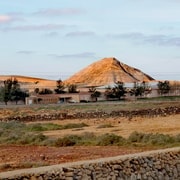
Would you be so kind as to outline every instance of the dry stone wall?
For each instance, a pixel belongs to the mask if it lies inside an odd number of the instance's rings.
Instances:
[[[11,116],[3,118],[0,118],[0,121],[2,121],[6,122],[15,120],[16,121],[24,122],[35,121],[51,120],[55,120],[74,119],[86,119],[99,118],[118,117],[125,117],[129,119],[131,119],[134,117],[146,117],[151,118],[159,116],[166,116],[171,115],[180,114],[180,107],[172,106],[173,107],[160,108],[148,109],[136,110],[130,111],[126,110],[122,111],[113,111],[109,113],[101,111],[93,112],[89,112],[81,113],[83,112],[70,113],[66,112],[54,113],[37,114],[33,115]]]
[[[19,170],[11,172],[0,173],[0,179],[3,180],[52,180],[99,180],[180,180],[180,147],[178,148],[173,148],[169,149],[152,151],[143,153],[107,158],[88,161],[83,161],[74,163],[70,163],[45,167],[30,169],[23,170]]]

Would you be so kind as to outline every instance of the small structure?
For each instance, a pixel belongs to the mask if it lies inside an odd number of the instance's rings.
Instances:
[[[92,101],[91,94],[92,93],[86,92],[81,92],[79,93],[72,93],[56,94],[48,94],[42,95],[36,94],[38,95],[33,95],[29,97],[26,98],[26,105],[37,104],[50,104],[67,103],[75,103],[84,102],[88,102]]]

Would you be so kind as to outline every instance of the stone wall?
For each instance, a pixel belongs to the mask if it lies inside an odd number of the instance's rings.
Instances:
[[[66,112],[54,113],[50,114],[52,113],[39,114],[31,115],[25,114],[27,115],[18,116],[0,117],[0,121],[6,122],[11,121],[30,122],[34,121],[53,120],[75,119],[81,119],[88,118],[86,119],[99,118],[118,117],[125,117],[129,119],[136,117],[144,117],[151,118],[159,116],[166,116],[171,115],[180,114],[180,107],[176,106],[172,106],[170,107],[162,108],[144,109],[128,111],[129,110],[113,111],[109,113],[101,111],[93,112],[82,112],[70,113]]]
[[[91,179],[106,180],[146,180],[180,180],[180,147],[177,148],[173,148],[162,150],[151,151],[142,153],[120,156],[108,158],[104,158],[95,160],[87,161],[82,161],[73,163],[69,163],[58,165],[36,168],[29,169],[19,170],[8,172],[0,173],[0,180],[29,180],[27,179],[35,180],[52,180],[76,180],[80,179],[85,180]]]

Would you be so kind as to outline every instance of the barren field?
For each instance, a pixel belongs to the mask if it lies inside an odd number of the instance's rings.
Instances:
[[[70,162],[89,159],[94,159],[98,158],[114,156],[133,153],[140,152],[152,149],[157,149],[158,147],[151,146],[147,147],[139,146],[140,147],[132,146],[128,147],[114,146],[83,146],[61,147],[33,146],[35,145],[20,145],[2,144],[0,147],[0,172],[5,171],[22,168],[26,168],[42,166],[47,165],[57,164],[65,162]],[[135,117],[131,119],[120,117],[99,118],[85,119],[73,119],[33,122],[29,122],[25,124],[40,123],[52,123],[60,125],[65,125],[71,123],[84,123],[88,125],[87,127],[78,128],[72,129],[58,130],[44,131],[43,134],[49,137],[61,137],[74,134],[79,135],[88,132],[93,133],[97,135],[101,135],[107,133],[112,133],[123,137],[128,138],[131,133],[135,131],[145,133],[160,133],[164,134],[175,135],[179,134],[180,130],[180,114],[163,117],[157,117],[149,118]],[[15,110],[9,109],[3,109],[1,112],[1,116],[3,116],[3,112],[5,112],[5,116]],[[34,111],[22,108],[22,114],[23,111],[32,113]],[[18,109],[18,113],[20,113],[20,109]]]
[[[87,132],[92,132],[98,135],[104,134],[107,133],[114,133],[118,135],[122,136],[126,138],[129,137],[130,134],[135,131],[145,133],[160,133],[164,134],[177,135],[180,131],[180,115],[175,115],[166,117],[146,118],[143,118],[139,117],[129,120],[126,118],[116,118],[94,119],[86,119],[80,120],[78,119],[58,121],[53,121],[53,123],[63,125],[71,123],[82,123],[82,122],[88,125],[88,127],[86,127],[74,129],[58,130],[50,131],[45,132],[44,134],[48,136],[57,137],[64,136],[70,134],[81,134]],[[111,125],[111,127],[104,128],[100,128],[104,125]],[[44,123],[48,123],[48,120],[47,122]]]

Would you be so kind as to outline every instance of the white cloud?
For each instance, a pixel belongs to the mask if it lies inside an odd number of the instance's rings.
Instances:
[[[84,53],[70,54],[56,55],[58,54],[50,54],[48,55],[56,58],[95,58],[95,53],[91,52],[84,52]]]
[[[12,21],[12,20],[11,16],[5,15],[0,15],[0,23],[3,23]]]
[[[53,37],[57,37],[58,35],[58,33],[56,32],[51,32],[44,35],[47,37],[51,37],[49,38]]]
[[[35,52],[33,51],[21,50],[22,51],[17,51],[18,54],[23,54],[27,55],[32,54]]]
[[[10,14],[0,15],[0,24],[10,23],[16,21],[24,21],[24,19],[20,17],[19,18],[19,14],[11,13]]]
[[[85,36],[83,37],[88,36],[93,36],[96,34],[94,32],[90,31],[78,31],[74,32],[71,32],[66,34],[66,37],[80,37]]]
[[[140,43],[144,43],[153,44],[161,46],[173,46],[180,47],[180,37],[176,36],[174,36],[159,34],[146,35],[142,33],[133,32],[131,33],[113,34],[110,34],[106,36],[111,38],[118,39],[127,39]]]
[[[83,13],[84,11],[80,9],[72,8],[60,8],[58,9],[48,9],[40,10],[34,13],[35,15],[50,16],[54,16],[69,15],[78,15]]]
[[[73,25],[59,24],[45,24],[41,25],[30,25],[18,26],[8,27],[1,30],[6,31],[41,31],[52,30],[56,30],[63,29],[67,27],[74,27]]]

